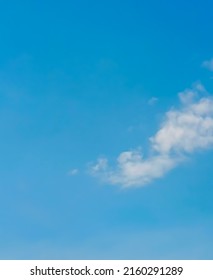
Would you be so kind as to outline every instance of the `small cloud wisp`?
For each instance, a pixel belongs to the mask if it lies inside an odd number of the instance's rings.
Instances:
[[[213,57],[212,59],[204,61],[202,64],[203,67],[211,71],[213,71]]]
[[[74,176],[78,174],[79,172],[79,170],[75,168],[76,169],[73,169],[68,172],[68,176]]]

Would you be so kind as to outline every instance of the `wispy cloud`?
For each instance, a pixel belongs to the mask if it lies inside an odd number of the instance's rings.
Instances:
[[[148,104],[152,106],[153,105],[154,105],[158,102],[158,98],[154,97],[153,97],[148,100]]]
[[[212,59],[204,61],[202,64],[202,66],[206,68],[211,71],[213,71],[213,57]]]
[[[78,174],[79,172],[79,170],[75,168],[75,169],[70,170],[68,173],[69,176],[74,176]]]
[[[213,146],[213,99],[205,90],[201,84],[196,84],[191,89],[187,89],[183,92],[179,93],[180,107],[177,109],[173,108],[166,112],[164,119],[159,129],[154,136],[150,138],[150,155],[145,159],[140,149],[130,150],[122,152],[117,158],[115,166],[110,167],[106,158],[99,158],[96,164],[92,165],[90,168],[91,175],[96,176],[108,183],[115,185],[120,185],[125,187],[138,186],[143,186],[158,178],[162,177],[169,171],[178,165],[188,157],[192,153],[200,149],[206,149]]]

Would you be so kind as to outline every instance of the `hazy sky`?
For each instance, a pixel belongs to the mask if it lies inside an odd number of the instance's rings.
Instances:
[[[0,3],[0,156],[0,258],[21,259],[213,259],[213,70],[212,1],[165,1],[117,0],[97,1],[91,0],[65,1],[10,1]]]

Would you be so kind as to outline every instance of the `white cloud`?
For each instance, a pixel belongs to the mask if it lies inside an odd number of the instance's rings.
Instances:
[[[75,169],[70,170],[68,173],[69,176],[73,176],[78,174],[79,172],[79,170],[75,168]]]
[[[135,186],[142,186],[148,184],[153,180],[162,177],[169,171],[185,160],[190,153],[200,149],[206,149],[213,146],[213,99],[207,93],[201,84],[196,84],[192,89],[188,89],[179,94],[180,103],[181,105],[179,109],[171,109],[165,114],[165,118],[156,134],[150,138],[151,155],[144,159],[140,149],[131,150],[122,152],[117,158],[115,167],[110,167],[106,158],[99,158],[97,163],[91,167],[90,172],[92,175],[97,176],[106,182],[115,185],[121,185],[126,187]],[[203,95],[203,97],[198,96]]]
[[[212,59],[204,61],[202,64],[202,66],[206,68],[211,71],[213,71],[213,57]]]
[[[101,171],[106,170],[106,169],[108,165],[108,160],[105,158],[100,158],[96,161],[98,162],[93,166],[91,168],[91,172],[94,173]]]

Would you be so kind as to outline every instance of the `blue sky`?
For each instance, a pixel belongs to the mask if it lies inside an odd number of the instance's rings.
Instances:
[[[99,1],[19,1],[1,2],[0,7],[0,132],[1,136],[0,155],[0,259],[213,259],[213,182],[212,178],[213,170],[213,39],[211,35],[213,28],[211,1],[196,1],[192,3],[183,1]]]

